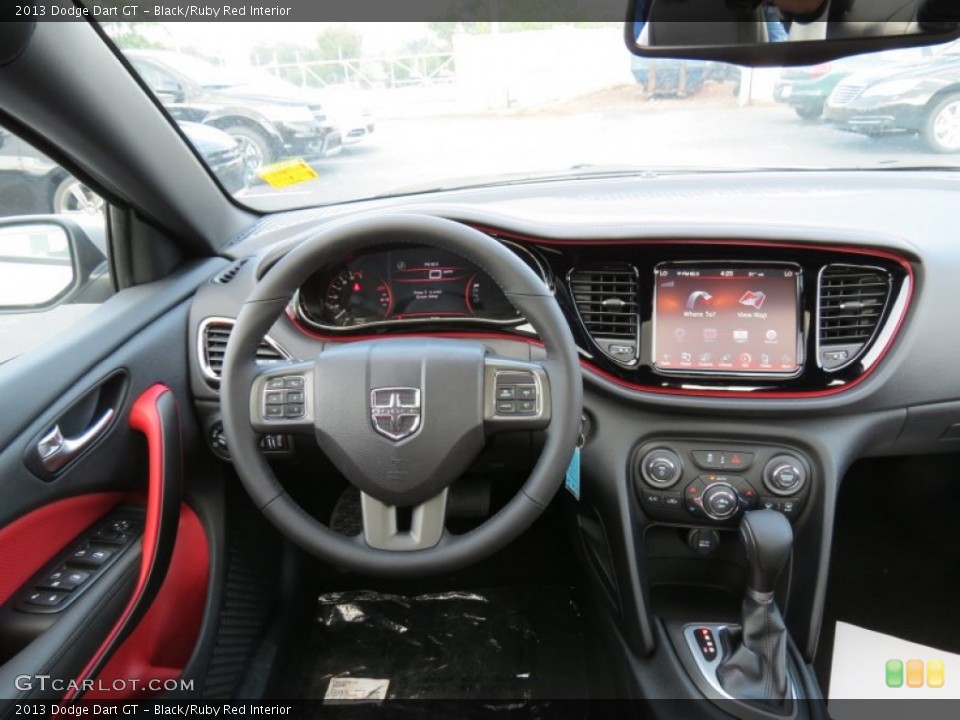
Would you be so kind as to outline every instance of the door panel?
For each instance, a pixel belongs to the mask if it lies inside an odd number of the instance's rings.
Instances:
[[[191,656],[199,635],[207,596],[207,584],[210,562],[206,532],[197,515],[185,504],[181,510],[177,539],[166,580],[146,615],[97,676],[95,689],[83,695],[85,700],[110,700],[145,699],[156,693],[151,687],[162,687],[161,682],[179,678]],[[141,681],[140,689],[128,685],[120,692],[106,692],[97,688],[114,687],[114,681],[124,681],[134,677]]]
[[[189,407],[187,376],[187,301],[198,285],[208,279],[224,263],[214,261],[195,265],[171,279],[142,288],[136,288],[114,296],[86,318],[80,328],[0,366],[0,394],[5,410],[0,416],[0,527],[56,499],[103,490],[143,490],[146,486],[146,454],[143,436],[131,430],[127,421],[133,401],[155,383],[162,382],[171,389],[182,408]],[[75,404],[118,370],[124,370],[130,379],[126,396],[118,408],[119,420],[86,456],[49,483],[37,477],[23,461],[36,448],[32,441],[46,433]],[[195,448],[198,436],[192,413],[182,413],[184,440]]]
[[[0,698],[64,698],[74,694],[63,689],[17,686],[17,675],[45,674],[65,682],[82,677],[138,677],[163,679],[178,676],[195,643],[206,597],[210,560],[203,525],[188,504],[182,505],[178,485],[182,467],[195,467],[204,447],[192,412],[187,379],[187,318],[190,296],[224,263],[215,261],[195,264],[163,282],[119,293],[94,311],[80,328],[0,366],[0,392],[5,410],[0,420]],[[72,554],[92,539],[92,550],[103,549],[99,536],[118,505],[143,516],[144,536],[135,538],[59,612],[31,618],[22,605],[33,587],[60,569],[86,570],[91,558]],[[61,467],[53,470],[39,466],[38,439],[49,437],[58,424],[64,437],[76,439],[93,426],[98,434]],[[144,414],[144,401],[169,419],[162,429]],[[17,627],[18,638],[8,638],[4,654],[4,628]],[[114,416],[100,427],[95,427],[108,410]],[[173,592],[185,595],[185,603],[171,601]],[[11,710],[0,702],[0,719]]]
[[[47,563],[67,544],[123,499],[124,493],[106,492],[83,495],[52,502],[33,511],[0,529],[0,605],[4,604],[38,569]]]

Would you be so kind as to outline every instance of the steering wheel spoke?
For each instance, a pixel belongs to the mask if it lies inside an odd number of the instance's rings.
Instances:
[[[367,545],[375,549],[391,551],[410,551],[427,549],[436,546],[444,535],[448,489],[444,488],[441,492],[428,500],[409,509],[409,523],[400,523],[401,508],[386,504],[366,493],[361,492],[361,509],[364,539]]]
[[[251,426],[257,433],[313,434],[314,429],[315,409],[315,374],[313,362],[288,362],[271,365],[256,375],[251,386],[250,403]]]
[[[547,374],[541,363],[487,355],[484,370],[484,425],[488,433],[518,430],[537,430],[546,428],[550,424],[551,410],[550,387]]]

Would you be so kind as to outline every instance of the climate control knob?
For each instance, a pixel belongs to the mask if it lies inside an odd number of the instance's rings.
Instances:
[[[679,456],[671,450],[664,448],[659,448],[650,451],[643,456],[640,462],[640,472],[646,483],[653,487],[661,490],[669,488],[678,482],[682,473],[682,465]]]
[[[807,473],[803,464],[795,457],[788,455],[778,455],[771,459],[765,467],[763,475],[764,487],[774,495],[783,496],[795,495],[802,490],[806,482]]]
[[[704,513],[713,520],[721,521],[729,519],[735,515],[739,509],[739,500],[736,490],[730,485],[726,483],[714,483],[709,486],[703,494],[701,502]]]

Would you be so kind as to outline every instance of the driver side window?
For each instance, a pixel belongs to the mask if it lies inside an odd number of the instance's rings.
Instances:
[[[8,129],[0,126],[0,364],[20,355],[75,326],[114,291],[108,263],[103,199],[61,166]]]

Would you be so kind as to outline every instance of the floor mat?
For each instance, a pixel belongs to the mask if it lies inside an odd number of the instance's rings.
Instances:
[[[297,698],[322,698],[352,693],[390,700],[496,700],[581,699],[588,696],[581,615],[570,587],[517,587],[468,592],[454,592],[409,596],[360,591],[324,594],[318,599],[316,616],[290,692]]]

